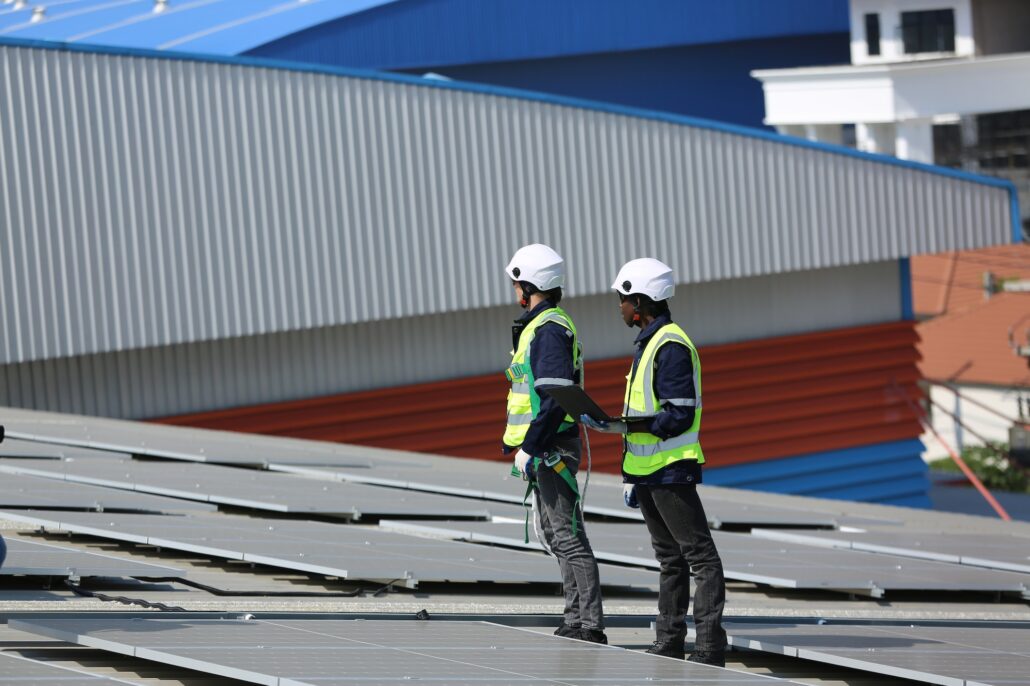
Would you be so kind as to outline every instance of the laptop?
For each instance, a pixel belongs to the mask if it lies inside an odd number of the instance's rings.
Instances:
[[[621,416],[609,416],[579,385],[569,385],[540,390],[551,397],[565,410],[568,415],[577,419],[584,414],[597,421],[608,422],[648,419],[645,417],[635,417],[629,418]]]

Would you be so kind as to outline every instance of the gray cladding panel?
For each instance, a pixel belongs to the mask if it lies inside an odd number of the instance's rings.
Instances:
[[[0,404],[110,417],[157,417],[454,378],[494,372],[508,360],[511,320],[519,310],[512,303],[488,308],[319,328],[103,353],[0,366]],[[900,275],[897,260],[696,284],[678,290],[673,309],[676,318],[700,346],[895,321],[901,316]],[[563,298],[563,304],[575,321],[589,361],[631,354],[633,333],[613,334],[613,315],[610,294]]]
[[[48,664],[7,653],[0,652],[0,682],[5,686],[95,686],[137,684],[139,683],[93,674]]]
[[[894,590],[995,591],[1030,594],[1030,575],[993,570],[976,569],[943,563],[768,540],[745,534],[713,532],[727,578],[789,588],[866,591],[876,593]],[[389,530],[438,536],[444,538],[539,549],[539,544],[532,538],[527,545],[522,534],[522,525],[514,522],[400,522],[386,521],[379,525]],[[597,559],[658,568],[646,529],[643,525],[590,522],[585,526]]]
[[[195,620],[185,621],[149,619],[134,621],[96,619],[76,620],[12,621],[12,628],[165,663],[186,666],[260,683],[318,686],[401,683],[420,681],[488,686],[534,683],[564,684],[571,686],[604,683],[682,683],[744,686],[779,683],[776,679],[652,656],[615,647],[596,645],[488,623],[462,622],[295,620]]]
[[[185,572],[177,568],[125,559],[113,555],[101,554],[65,547],[17,539],[6,538],[5,542],[8,548],[7,557],[0,569],[0,575],[11,576],[17,575],[36,576],[77,576],[82,577],[99,576],[122,577],[138,576],[143,577],[183,577]]]
[[[947,533],[920,531],[905,528],[892,530],[837,531],[829,532],[805,532],[770,530],[755,530],[754,535],[773,540],[790,541],[810,545],[815,545],[942,561],[972,566],[1030,573],[1030,538],[1019,536],[992,535],[980,533]]]
[[[39,524],[48,530],[71,532],[186,551],[341,578],[387,581],[444,582],[552,583],[560,581],[555,561],[539,554],[405,535],[370,527],[302,521],[200,515],[193,517],[40,511],[4,512],[0,516],[16,521]],[[656,580],[650,571],[603,566],[602,581],[609,586],[653,587]]]
[[[4,473],[0,465],[0,507],[44,509],[57,508],[67,508],[97,510],[127,510],[145,512],[213,511],[218,509],[215,505],[160,496],[57,480],[48,478],[11,473]],[[44,460],[44,464],[55,464],[59,467],[61,462],[54,460]],[[36,462],[32,460],[18,460],[19,464]]]
[[[483,501],[402,489],[306,478],[287,474],[202,464],[186,464],[168,461],[143,461],[126,459],[71,461],[38,460],[0,461],[0,471],[35,475],[35,482],[43,478],[97,484],[117,488],[277,512],[328,514],[355,518],[393,516],[473,517],[480,518],[510,513],[513,506]],[[47,504],[36,503],[37,509],[47,509]]]
[[[0,44],[0,81],[9,86],[0,106],[0,188],[0,241],[5,247],[5,269],[0,272],[0,362],[7,363],[400,318],[505,304],[512,296],[499,270],[515,247],[536,239],[566,251],[583,246],[567,290],[577,296],[608,292],[613,267],[627,254],[658,254],[672,264],[684,284],[897,259],[912,254],[972,248],[1012,241],[1013,221],[1009,189],[868,158],[730,131],[493,94],[474,93],[427,81],[421,84],[152,56],[100,54]],[[434,298],[424,286],[436,273],[450,274],[455,299]]]
[[[787,655],[930,683],[957,686],[988,684],[1013,686],[1030,684],[1030,641],[1025,628],[885,626],[810,625],[782,624],[770,625],[736,624],[730,622],[725,625],[731,645]]]

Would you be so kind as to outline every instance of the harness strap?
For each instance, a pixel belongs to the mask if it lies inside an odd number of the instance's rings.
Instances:
[[[533,457],[533,473],[536,474],[542,465],[549,467],[562,478],[576,496],[572,513],[572,530],[573,536],[578,535],[579,527],[578,516],[582,500],[576,479],[558,453],[556,453],[545,461],[538,457]],[[524,530],[524,543],[529,544],[529,522],[530,514],[528,502],[534,490],[538,489],[536,478],[529,478],[522,503],[526,511]],[[521,474],[513,464],[511,475],[516,476]]]

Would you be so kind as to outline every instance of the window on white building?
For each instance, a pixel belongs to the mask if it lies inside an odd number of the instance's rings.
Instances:
[[[867,55],[872,56],[877,56],[881,54],[880,42],[881,38],[880,21],[880,16],[876,13],[864,14],[865,32],[867,47]]]
[[[955,14],[953,9],[901,12],[902,33],[905,54],[930,53],[946,53],[955,51]]]

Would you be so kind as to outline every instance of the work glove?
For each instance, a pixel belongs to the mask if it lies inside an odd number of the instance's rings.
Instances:
[[[635,491],[635,484],[626,483],[628,484],[624,484],[624,502],[627,507],[635,509],[639,509],[639,503]]]
[[[515,455],[515,464],[521,474],[522,474],[523,480],[528,480],[530,476],[529,472],[531,463],[533,459],[531,455],[530,455],[520,448]]]
[[[584,414],[580,416],[580,421],[586,426],[594,430],[605,433],[622,434],[628,433],[628,427],[626,421],[619,421],[609,422],[596,420],[588,415]]]

